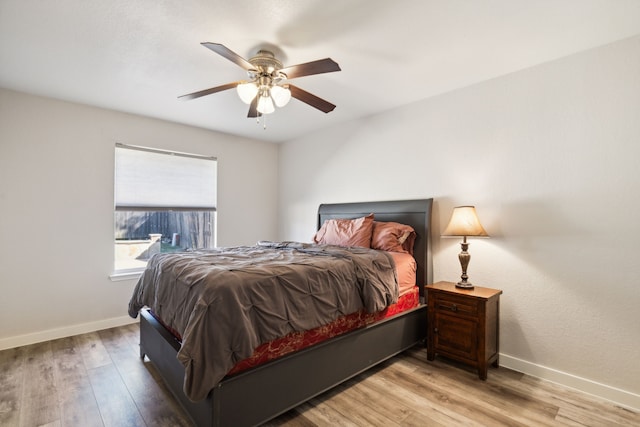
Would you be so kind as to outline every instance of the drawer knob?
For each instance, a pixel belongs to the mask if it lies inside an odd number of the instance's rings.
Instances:
[[[456,304],[453,304],[451,307],[451,311],[456,312],[458,311],[458,308]]]

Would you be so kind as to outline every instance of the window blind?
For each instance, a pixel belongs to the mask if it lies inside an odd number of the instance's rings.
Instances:
[[[216,157],[209,157],[151,149],[121,144],[116,144],[115,155],[115,210],[216,210],[217,167]]]

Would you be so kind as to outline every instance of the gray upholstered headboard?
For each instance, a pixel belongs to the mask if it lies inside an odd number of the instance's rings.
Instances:
[[[432,203],[433,199],[420,199],[418,200],[408,200],[327,204],[320,204],[318,211],[318,230],[326,219],[343,218],[356,218],[373,213],[376,221],[391,221],[409,225],[415,229],[417,235],[414,246],[414,254],[417,264],[417,270],[416,285],[420,287],[420,293],[422,297],[424,285],[432,283],[431,235],[430,231]]]

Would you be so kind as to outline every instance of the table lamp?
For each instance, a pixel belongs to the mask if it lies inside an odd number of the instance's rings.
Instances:
[[[476,211],[474,206],[460,206],[454,208],[450,221],[441,236],[452,236],[463,237],[459,258],[462,269],[461,281],[456,284],[456,287],[473,289],[474,285],[468,282],[467,269],[470,259],[470,255],[467,251],[469,243],[467,243],[467,237],[490,237],[482,226],[477,216]]]

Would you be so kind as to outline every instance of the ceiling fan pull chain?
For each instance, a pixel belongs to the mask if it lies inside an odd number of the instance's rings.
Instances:
[[[266,122],[266,115],[259,115],[257,116],[256,117],[256,122],[259,126],[260,124],[260,118],[262,117],[263,130],[264,129],[265,131],[267,127]]]

